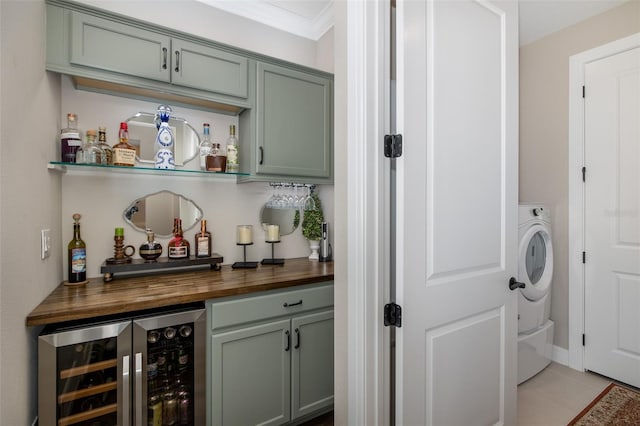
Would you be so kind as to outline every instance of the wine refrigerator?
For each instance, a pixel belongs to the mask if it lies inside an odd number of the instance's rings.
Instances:
[[[187,310],[183,309],[170,310],[141,316],[115,319],[91,324],[46,327],[40,335],[38,345],[39,369],[38,377],[39,425],[120,426],[144,426],[205,425],[205,310],[198,305]]]

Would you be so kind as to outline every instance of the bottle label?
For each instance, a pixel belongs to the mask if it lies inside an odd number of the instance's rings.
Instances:
[[[162,248],[160,247],[156,248],[150,247],[141,248],[139,250],[139,254],[142,255],[152,255],[161,254],[162,252]]]
[[[135,164],[136,151],[134,149],[118,148],[114,148],[113,157],[114,163],[134,166]]]
[[[197,254],[198,256],[202,257],[206,256],[210,256],[209,249],[209,238],[207,237],[198,237]]]
[[[227,165],[230,166],[234,166],[238,164],[238,158],[237,147],[234,145],[227,145]]]
[[[177,247],[169,247],[168,252],[168,256],[171,258],[186,258],[187,256],[187,247],[185,246],[179,246]]]
[[[86,272],[86,248],[77,248],[71,250],[71,273],[79,273]]]

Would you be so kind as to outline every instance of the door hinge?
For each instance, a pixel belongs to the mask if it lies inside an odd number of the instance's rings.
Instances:
[[[586,346],[585,343],[585,334],[582,334],[582,345],[585,346]]]
[[[402,323],[402,310],[401,306],[394,303],[389,303],[384,306],[384,325],[387,326],[401,327]]]
[[[582,97],[585,98],[585,92],[586,90],[584,84],[582,87]]]
[[[586,167],[583,166],[581,172],[582,170],[582,178],[583,182],[586,182]]]
[[[402,154],[402,137],[401,133],[396,135],[384,135],[384,153],[385,157],[390,158],[399,158]]]
[[[582,254],[582,263],[585,264],[586,262],[586,252],[583,251]]]

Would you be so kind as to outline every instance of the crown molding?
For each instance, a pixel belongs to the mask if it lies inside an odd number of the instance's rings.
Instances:
[[[333,25],[333,5],[330,0],[320,13],[311,19],[299,15],[288,10],[263,1],[235,1],[213,0],[196,0],[213,7],[231,13],[295,35],[316,41],[322,37]]]

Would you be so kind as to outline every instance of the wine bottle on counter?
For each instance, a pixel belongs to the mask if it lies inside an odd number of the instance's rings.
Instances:
[[[86,281],[86,246],[80,235],[80,225],[79,221],[82,216],[76,212],[73,216],[74,222],[74,236],[68,245],[68,283],[80,283]]]
[[[121,122],[119,133],[119,142],[113,148],[113,164],[119,166],[135,166],[136,151],[134,146],[129,143],[128,126],[127,122]]]
[[[212,155],[213,145],[210,136],[210,125],[207,123],[203,123],[203,139],[201,143],[199,148],[200,164],[201,170],[206,171],[207,169],[206,162],[206,158],[208,155]]]
[[[77,128],[77,115],[72,113],[67,113],[67,127],[61,130],[61,134],[60,138],[61,144],[61,161],[68,163],[76,163],[76,153],[82,145],[82,140],[79,132]]]
[[[188,241],[183,238],[182,223],[181,218],[174,218],[174,233],[173,238],[169,241],[168,246],[168,257],[171,259],[188,259],[190,255],[190,245]]]
[[[236,137],[236,129],[235,125],[230,125],[230,134],[227,140],[226,153],[226,172],[231,173],[239,173],[238,145],[238,140]]]
[[[206,228],[206,220],[202,218],[201,223],[201,230],[195,234],[195,257],[210,257],[211,253],[212,243],[211,234]]]

